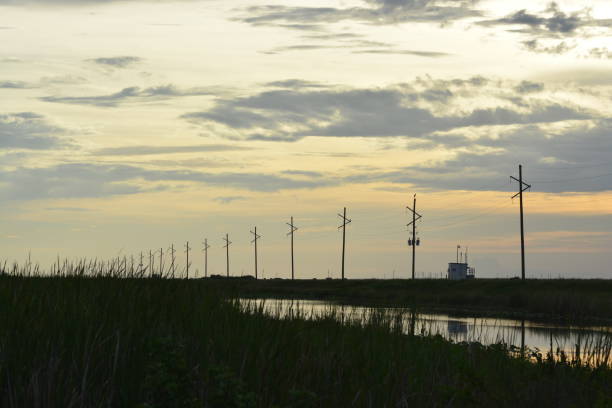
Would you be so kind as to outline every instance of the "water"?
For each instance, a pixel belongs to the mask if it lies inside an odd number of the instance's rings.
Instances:
[[[411,309],[399,308],[378,308],[341,305],[325,301],[273,299],[240,299],[241,304],[262,307],[266,314],[281,318],[297,314],[304,318],[312,319],[330,314],[340,321],[364,322],[374,313],[381,313],[387,317],[401,316],[400,321],[402,331],[407,334],[426,336],[439,335],[452,342],[478,342],[484,345],[503,343],[515,354],[537,359],[539,353],[542,358],[546,359],[548,353],[556,360],[563,360],[596,366],[601,364],[612,365],[612,326],[584,327],[574,327],[520,320],[466,316],[458,317],[443,313],[414,313]]]

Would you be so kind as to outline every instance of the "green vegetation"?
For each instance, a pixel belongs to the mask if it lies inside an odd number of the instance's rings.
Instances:
[[[0,407],[103,407],[342,407],[475,406],[612,407],[612,371],[607,367],[588,368],[572,362],[560,363],[544,358],[537,364],[509,356],[503,345],[485,347],[478,344],[452,344],[439,337],[406,336],[396,331],[398,316],[392,317],[374,313],[363,323],[339,323],[332,314],[308,322],[298,314],[282,320],[271,318],[255,307],[240,310],[236,302],[227,299],[214,280],[121,279],[106,277],[37,278],[0,276]]]
[[[282,280],[278,279],[266,280],[236,279],[210,279],[215,287],[230,291],[238,296],[249,297],[266,297],[331,300],[343,303],[376,306],[413,307],[448,310],[457,313],[466,312],[501,317],[517,317],[559,321],[575,324],[606,323],[612,322],[612,280],[582,280],[572,279],[548,280],[480,279],[459,281],[418,279],[414,280]]]

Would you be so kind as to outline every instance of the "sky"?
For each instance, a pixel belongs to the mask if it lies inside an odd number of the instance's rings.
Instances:
[[[460,245],[479,278],[520,276],[519,201],[511,198],[518,190],[518,165],[522,163],[524,180],[532,186],[524,195],[527,277],[612,278],[612,5],[611,1],[391,0],[287,1],[273,0],[0,0],[0,260],[23,262],[27,257],[47,268],[56,259],[134,257],[162,250],[167,261],[169,246],[175,245],[177,260],[184,268],[184,243],[191,243],[192,274],[203,275],[203,240],[209,241],[209,274],[225,274],[224,234],[229,234],[231,275],[253,274],[253,228],[257,226],[260,277],[290,277],[289,220],[294,216],[296,278],[339,277],[342,239],[339,214],[347,207],[346,276],[350,278],[409,278],[412,252],[407,243],[413,197],[416,193],[418,220],[417,277],[442,277]]]

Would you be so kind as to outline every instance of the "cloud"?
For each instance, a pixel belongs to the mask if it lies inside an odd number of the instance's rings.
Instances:
[[[285,88],[295,89],[300,88],[324,88],[328,86],[326,85],[315,82],[298,79],[288,79],[284,80],[269,82],[263,85],[270,87]]]
[[[532,52],[548,54],[564,54],[574,49],[577,46],[574,44],[570,44],[565,41],[556,42],[552,45],[542,45],[540,40],[532,39],[534,40],[523,41],[522,43],[525,49]]]
[[[96,106],[101,107],[115,107],[122,103],[131,102],[146,102],[164,100],[180,97],[207,95],[212,95],[213,91],[202,88],[198,88],[180,89],[171,84],[142,89],[138,87],[129,87],[112,94],[92,96],[46,96],[39,99],[46,102]]]
[[[31,88],[32,86],[25,82],[21,81],[0,81],[0,89],[24,89]]]
[[[530,13],[525,9],[519,10],[505,17],[498,19],[481,21],[477,23],[486,26],[521,26],[521,29],[511,31],[526,33],[546,37],[558,38],[585,34],[583,28],[594,27],[612,28],[612,20],[608,19],[596,19],[591,16],[590,9],[587,8],[569,13],[562,11],[556,2],[550,2],[546,9],[539,13]]]
[[[612,19],[597,19],[592,17],[590,8],[586,8],[570,12],[563,12],[556,2],[550,2],[545,9],[538,13],[533,13],[523,9],[514,12],[502,18],[489,20],[484,20],[476,23],[483,26],[507,26],[512,27],[508,31],[529,35],[529,40],[521,41],[525,48],[532,52],[552,54],[561,54],[573,49],[575,45],[560,40],[577,37],[586,38],[595,35],[601,35],[601,30],[608,31],[612,28]],[[541,45],[541,40],[549,40],[553,39],[558,41]]]
[[[333,185],[336,181],[323,179],[299,179],[282,175],[248,172],[250,173],[237,173],[231,172],[215,173],[187,170],[158,170],[135,166],[123,165],[80,163],[68,163],[47,167],[31,168],[21,167],[11,171],[0,172],[0,198],[7,200],[23,200],[97,197],[132,194],[169,189],[177,183],[195,183],[225,188],[261,192],[274,192],[282,190],[309,189]]]
[[[476,1],[409,0],[382,1],[376,0],[369,0],[364,2],[362,7],[339,8],[329,7],[293,7],[277,5],[253,6],[244,9],[244,15],[237,20],[257,26],[284,26],[290,29],[292,24],[307,25],[319,25],[349,21],[354,21],[374,25],[381,25],[398,24],[410,22],[428,22],[443,23],[470,17],[482,16],[482,11],[472,8]]]
[[[469,127],[546,123],[591,118],[592,114],[572,105],[540,99],[522,101],[520,107],[507,104],[509,99],[521,96],[511,89],[505,97],[495,95],[500,92],[498,86],[487,87],[488,81],[480,76],[466,80],[437,81],[425,80],[383,88],[359,89],[336,88],[314,89],[285,89],[265,91],[251,96],[228,99],[218,99],[216,105],[209,110],[184,114],[183,118],[203,126],[216,134],[234,139],[280,141],[295,141],[308,136],[356,137],[418,137],[436,132]],[[498,102],[487,106],[478,106],[478,99],[487,93]]]
[[[246,197],[240,196],[220,196],[222,197],[217,197],[213,200],[224,204],[229,204],[235,201],[244,200],[246,199]]]
[[[109,67],[118,68],[126,68],[135,64],[142,62],[142,58],[133,56],[117,56],[115,57],[103,57],[91,59],[87,60],[89,61],[101,65]]]
[[[509,175],[515,174],[518,163],[523,164],[526,181],[533,185],[532,191],[549,192],[591,192],[612,190],[612,163],[608,160],[612,153],[610,138],[612,131],[612,119],[600,119],[584,124],[580,124],[561,131],[555,131],[536,125],[529,125],[505,132],[497,137],[484,136],[475,139],[466,133],[457,133],[453,139],[443,138],[437,139],[435,135],[426,138],[434,143],[453,149],[460,146],[450,159],[434,162],[428,162],[391,171],[373,171],[354,175],[345,181],[362,182],[385,182],[395,184],[409,184],[428,189],[443,190],[482,190],[511,191],[517,187],[509,184]]]
[[[544,84],[539,82],[535,82],[529,81],[523,80],[525,81],[521,81],[518,85],[514,87],[517,93],[522,94],[540,92],[544,90]]]
[[[410,55],[429,58],[437,58],[451,56],[452,54],[441,52],[430,51],[416,50],[410,50],[387,48],[389,49],[370,49],[355,51],[352,53],[359,54],[387,54],[406,55]]]
[[[600,47],[598,48],[593,48],[589,50],[588,57],[600,59],[612,59],[612,50],[610,50],[606,47]]]
[[[201,145],[179,146],[134,146],[112,147],[100,149],[93,152],[93,154],[103,156],[129,156],[152,155],[162,154],[185,153],[214,152],[249,150],[248,148],[234,145],[224,145],[217,144],[213,145]]]
[[[59,138],[58,135],[65,133],[65,130],[48,122],[44,117],[38,114],[30,112],[0,114],[0,149],[22,149],[39,150],[60,149],[70,146],[70,142],[65,139]]]

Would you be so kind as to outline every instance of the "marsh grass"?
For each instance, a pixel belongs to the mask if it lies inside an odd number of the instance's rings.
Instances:
[[[3,276],[0,283],[0,407],[311,407],[506,406],[604,406],[612,401],[611,370],[545,360],[535,364],[522,359],[509,357],[502,346],[486,347],[476,343],[453,344],[438,336],[407,336],[403,331],[403,315],[390,316],[374,311],[365,316],[335,315],[333,311],[320,313],[310,320],[297,307],[282,319],[269,317],[260,306],[243,306],[210,288],[206,281],[97,277],[35,278]]]

